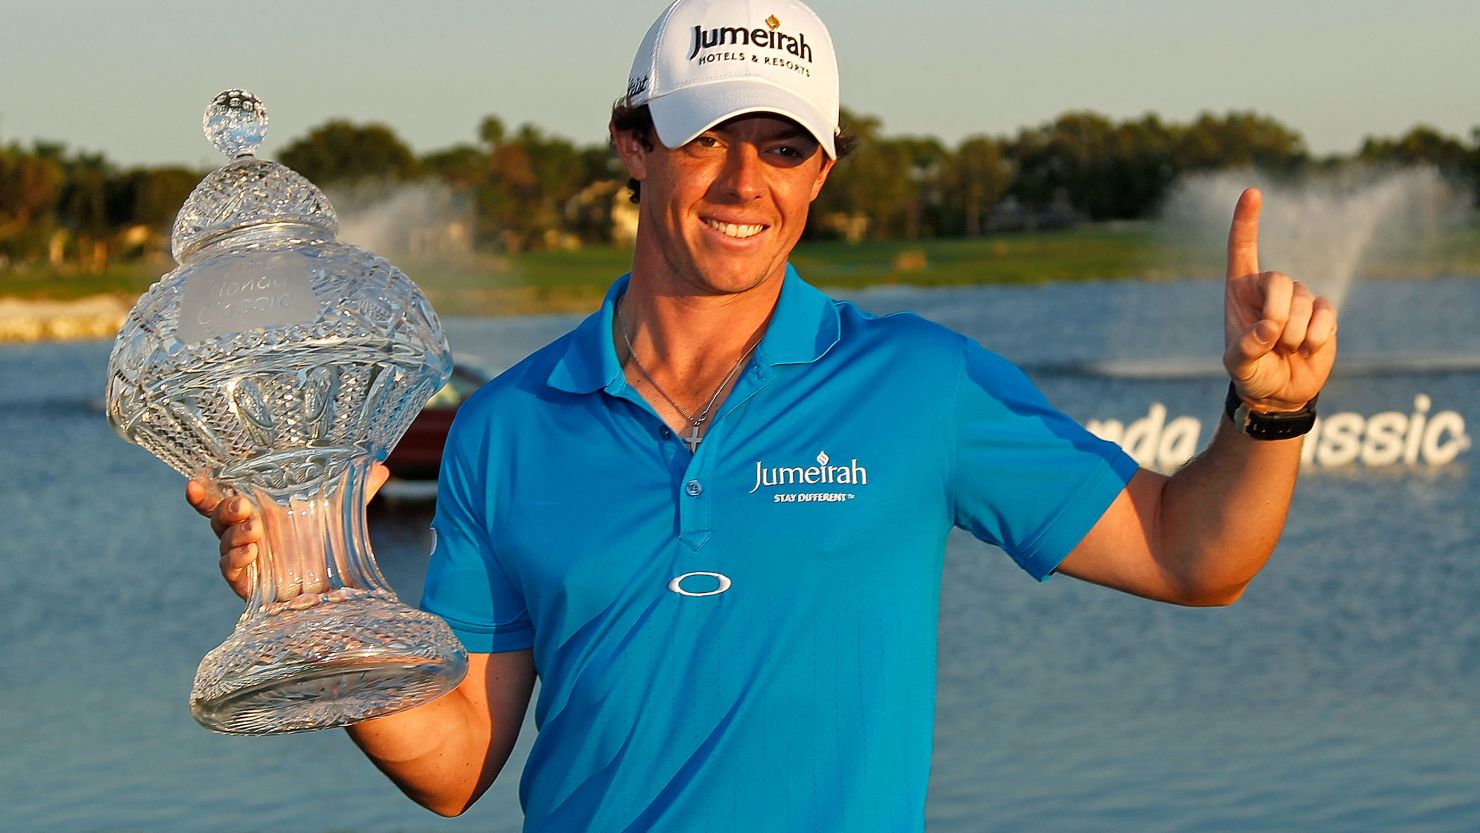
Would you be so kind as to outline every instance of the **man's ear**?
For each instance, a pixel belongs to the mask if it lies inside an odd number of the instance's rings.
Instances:
[[[828,157],[819,149],[818,153],[823,156],[823,163],[811,190],[811,200],[815,201],[819,194],[833,167],[836,163],[835,159]]]
[[[609,131],[614,147],[625,166],[630,176],[640,182],[646,178],[646,158],[647,150],[633,131],[620,131],[613,125],[609,124]]]

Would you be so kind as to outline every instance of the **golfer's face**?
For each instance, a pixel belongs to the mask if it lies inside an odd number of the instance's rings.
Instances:
[[[788,119],[766,114],[740,116],[718,125],[678,149],[657,145],[641,159],[641,223],[646,224],[638,244],[654,246],[674,276],[700,290],[713,293],[741,292],[782,276],[789,253],[802,235],[811,201],[817,196],[832,164],[809,133]]]

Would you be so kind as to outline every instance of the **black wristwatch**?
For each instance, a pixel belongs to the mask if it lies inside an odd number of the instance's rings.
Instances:
[[[1281,440],[1301,436],[1312,430],[1316,417],[1316,407],[1318,396],[1311,399],[1300,410],[1285,412],[1259,412],[1250,410],[1237,393],[1234,384],[1230,382],[1225,403],[1225,412],[1235,428],[1257,440]]]

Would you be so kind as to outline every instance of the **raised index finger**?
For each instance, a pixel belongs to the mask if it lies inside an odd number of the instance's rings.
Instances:
[[[1250,187],[1242,193],[1236,206],[1229,234],[1227,249],[1227,278],[1232,279],[1244,276],[1259,274],[1258,257],[1258,221],[1262,199],[1260,190]]]

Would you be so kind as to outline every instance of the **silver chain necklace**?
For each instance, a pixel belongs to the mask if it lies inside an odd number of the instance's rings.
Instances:
[[[696,452],[699,444],[703,438],[701,432],[704,425],[709,419],[713,408],[722,392],[758,345],[759,339],[745,350],[720,383],[703,408],[697,415],[692,415],[671,397],[656,381],[637,356],[625,323],[622,306],[619,304],[616,309],[617,321],[630,357],[643,377],[690,425],[689,433],[682,438],[692,454]]]

